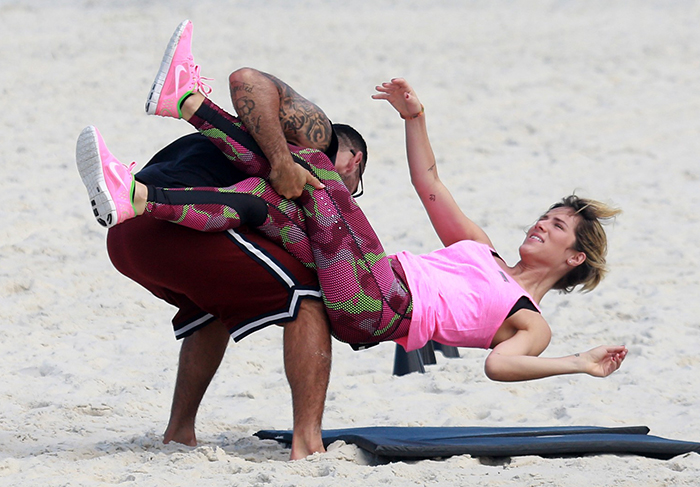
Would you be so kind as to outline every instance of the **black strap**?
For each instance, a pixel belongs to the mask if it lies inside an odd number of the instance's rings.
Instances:
[[[522,309],[527,309],[539,313],[539,311],[527,296],[521,296],[519,299],[511,309],[506,318],[506,319],[513,315],[516,312]]]

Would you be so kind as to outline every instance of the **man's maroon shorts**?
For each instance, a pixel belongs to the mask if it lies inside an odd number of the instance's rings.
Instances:
[[[170,223],[149,218],[135,218],[110,229],[107,238],[107,248],[111,260],[118,271],[140,284],[158,297],[180,309],[172,320],[176,338],[183,338],[218,318],[226,325],[235,342],[264,326],[295,320],[301,299],[308,297],[320,299],[316,274],[303,266],[282,248],[253,232],[203,233]]]

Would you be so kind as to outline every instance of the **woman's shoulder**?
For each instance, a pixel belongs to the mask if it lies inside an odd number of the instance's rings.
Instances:
[[[485,243],[480,242],[473,240],[460,240],[443,249],[456,249],[462,251],[480,252],[484,254],[493,255],[497,255],[496,251],[489,245]]]

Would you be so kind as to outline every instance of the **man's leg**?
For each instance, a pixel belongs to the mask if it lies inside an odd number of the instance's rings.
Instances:
[[[332,354],[331,349],[331,341],[327,317],[322,303],[307,299],[302,301],[297,320],[284,326],[284,360],[286,375],[292,391],[294,431],[290,458],[294,460],[304,458],[312,453],[325,451],[321,436],[322,418],[330,375]]]
[[[297,320],[284,325],[284,357],[285,369],[292,393],[294,430],[290,459],[301,459],[313,453],[325,451],[321,437],[321,425],[331,366],[331,342],[328,323],[323,306],[320,302],[307,299],[301,302]],[[198,409],[205,392],[222,360],[230,335],[219,320],[185,338],[182,345],[170,420],[164,436],[164,444],[172,441],[196,447],[195,422]]]
[[[169,423],[164,435],[164,444],[173,441],[191,446],[196,446],[195,421],[197,412],[202,399],[223,358],[229,339],[229,333],[221,321],[217,320],[184,339],[181,348],[177,376]]]

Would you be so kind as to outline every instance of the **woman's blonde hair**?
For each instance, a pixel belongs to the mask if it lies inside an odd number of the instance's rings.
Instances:
[[[579,217],[576,225],[574,249],[586,254],[586,260],[580,265],[576,267],[558,281],[553,287],[566,293],[573,291],[576,286],[582,284],[582,291],[587,292],[591,291],[601,282],[607,271],[606,263],[607,247],[607,238],[602,223],[612,219],[621,213],[621,210],[595,200],[580,198],[575,195],[570,195],[550,207],[549,211],[558,208],[569,208]]]

